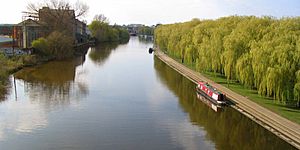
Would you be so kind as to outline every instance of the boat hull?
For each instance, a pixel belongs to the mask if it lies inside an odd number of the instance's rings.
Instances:
[[[213,103],[201,94],[197,92],[196,91],[197,97],[197,98],[207,105],[209,107],[216,112],[218,112],[224,109],[223,108],[223,107],[219,106],[221,105],[217,105]]]
[[[225,105],[225,101],[218,101],[209,96],[200,89],[197,87],[196,88],[197,93],[201,94],[201,95],[210,101],[215,105],[221,106]]]

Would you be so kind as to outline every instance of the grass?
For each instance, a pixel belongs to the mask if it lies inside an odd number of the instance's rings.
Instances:
[[[280,115],[281,116],[299,124],[300,124],[300,109],[289,107],[283,104],[279,103],[275,101],[271,98],[260,96],[257,91],[246,87],[240,84],[235,81],[230,81],[229,86],[227,85],[227,81],[225,77],[219,74],[215,75],[213,73],[209,72],[204,72],[203,75],[217,83],[222,85],[241,95],[248,97],[249,99],[266,108]]]
[[[0,64],[1,68],[0,73],[0,100],[5,97],[5,95],[7,91],[8,80],[8,76],[13,72],[14,72],[24,65],[27,64],[31,63],[32,58],[30,57],[33,57],[29,55],[19,56],[15,56],[10,58],[6,57],[2,54],[0,52]]]
[[[271,98],[259,95],[257,90],[254,90],[246,87],[236,81],[231,80],[230,82],[229,80],[229,84],[227,84],[227,80],[225,76],[220,74],[215,74],[212,72],[201,72],[201,74],[219,84],[220,84],[241,95],[247,97],[254,102],[272,111],[285,118],[298,124],[300,124],[300,109],[298,108],[293,107],[289,107],[281,103],[275,101]],[[193,70],[196,70],[194,65],[192,64],[183,64],[187,67]],[[173,59],[180,63],[181,63],[181,60],[171,56]]]

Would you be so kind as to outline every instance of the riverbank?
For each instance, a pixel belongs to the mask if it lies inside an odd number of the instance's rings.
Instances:
[[[49,56],[29,55],[25,55],[13,56],[9,58],[5,56],[2,54],[0,54],[0,65],[3,66],[0,71],[0,100],[4,98],[6,93],[7,87],[9,86],[8,79],[9,75],[10,75],[24,68],[25,67],[30,67],[46,63],[55,59],[53,56]],[[91,44],[91,43],[86,42],[88,43],[83,43],[78,45],[74,47],[74,57],[79,56],[86,55],[87,51]]]
[[[236,93],[225,87],[221,85],[216,83],[197,72],[190,69],[179,63],[165,54],[159,50],[156,50],[154,55],[164,62],[172,68],[177,71],[184,76],[192,81],[196,84],[200,80],[207,82],[219,90],[226,94],[228,98],[234,102],[234,105],[229,105],[248,117],[262,126],[284,140],[299,149],[300,149],[300,125],[293,122],[287,119],[282,117],[275,113],[253,102],[246,97]]]
[[[5,97],[6,92],[8,85],[9,87],[8,77],[12,74],[24,68],[24,67],[28,67],[37,65],[53,60],[53,58],[49,57],[42,57],[35,55],[25,55],[13,56],[9,58],[5,56],[2,54],[0,54],[0,64],[2,67],[0,71],[0,100]]]

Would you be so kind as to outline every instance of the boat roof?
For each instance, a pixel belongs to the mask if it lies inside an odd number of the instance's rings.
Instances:
[[[200,82],[198,82],[198,84],[202,84],[215,93],[221,94],[223,93],[219,91],[215,88],[209,84],[202,81]]]

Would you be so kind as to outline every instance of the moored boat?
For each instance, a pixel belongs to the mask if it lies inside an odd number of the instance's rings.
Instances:
[[[202,95],[204,94],[198,94],[200,93],[196,92],[198,100],[199,99],[200,100],[209,107],[216,112],[218,112],[222,110],[224,108],[222,106],[218,105],[217,105],[213,103],[207,98]]]
[[[226,95],[225,95],[207,83],[200,81],[202,82],[198,82],[196,89],[197,93],[200,94],[206,98],[210,101],[215,105],[220,107],[221,106],[225,105],[226,101]]]

